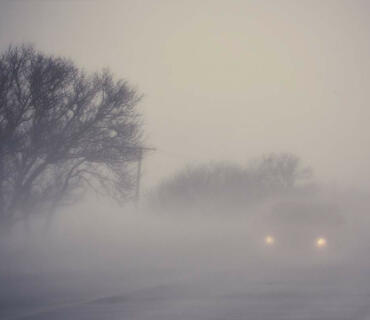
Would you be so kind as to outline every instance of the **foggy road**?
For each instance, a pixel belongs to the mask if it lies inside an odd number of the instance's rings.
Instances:
[[[108,298],[50,308],[46,308],[30,314],[7,319],[32,319],[36,320],[49,319],[135,319],[139,320],[150,319],[242,319],[350,319],[370,319],[370,309],[369,302],[370,292],[361,293],[354,293],[343,291],[334,293],[329,290],[324,291],[312,288],[299,289],[295,288],[285,288],[278,292],[274,292],[274,286],[270,286],[271,292],[244,292],[224,294],[213,294],[192,296],[182,292],[166,292],[166,289],[158,289],[157,293],[153,292],[150,297],[144,293],[132,296],[128,295],[107,297]]]
[[[367,272],[363,270],[363,274],[336,274],[331,279],[322,280],[316,270],[316,274],[309,273],[304,276],[301,272],[291,276],[280,274],[281,281],[275,277],[268,277],[267,281],[250,281],[240,273],[213,273],[198,275],[191,279],[170,284],[166,281],[160,284],[149,287],[119,292],[117,288],[113,290],[114,294],[108,294],[100,296],[95,292],[95,298],[79,299],[73,302],[57,304],[37,308],[32,311],[26,311],[4,317],[3,320],[40,320],[53,319],[90,320],[101,319],[118,320],[133,319],[137,320],[214,319],[226,320],[231,319],[308,319],[363,320],[370,319],[370,291],[369,280],[364,280]]]
[[[273,251],[254,247],[245,221],[236,219],[227,223],[223,220],[209,222],[198,219],[193,221],[163,219],[159,220],[143,215],[124,218],[124,228],[110,229],[112,233],[119,235],[120,242],[113,239],[103,241],[92,232],[90,238],[83,235],[89,242],[76,241],[81,235],[58,241],[50,248],[39,246],[39,251],[29,251],[34,260],[27,256],[23,257],[29,264],[33,261],[33,274],[12,279],[9,289],[0,288],[0,320],[44,320],[48,319],[89,320],[147,320],[217,319],[221,320],[244,319],[278,319],[363,320],[370,319],[370,273],[366,232],[367,224],[362,223],[363,231],[356,233],[353,243],[357,249],[342,256],[335,254],[334,245],[327,250],[327,254],[310,255],[306,252],[292,251],[289,255],[277,246]],[[37,274],[38,266],[43,267],[43,272]],[[135,236],[145,233],[146,239]],[[345,236],[338,234],[337,240]],[[78,271],[64,272],[69,269]],[[48,270],[60,270],[49,273]]]
[[[370,58],[370,0],[277,0],[273,1],[209,0],[90,0],[0,1],[0,320],[341,320],[370,320]]]

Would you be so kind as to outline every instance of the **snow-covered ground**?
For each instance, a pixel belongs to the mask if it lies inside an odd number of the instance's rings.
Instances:
[[[106,226],[99,222],[99,229],[91,231],[84,225],[71,224],[76,230],[62,228],[58,239],[57,229],[53,234],[53,243],[36,242],[16,256],[15,265],[24,267],[28,274],[9,268],[9,274],[3,273],[0,277],[0,320],[204,320],[226,320],[241,319],[245,320],[294,319],[370,320],[370,250],[368,246],[368,224],[361,224],[361,229],[348,230],[352,245],[345,255],[337,255],[332,238],[326,250],[317,255],[304,250],[282,255],[284,248],[260,248],[255,246],[243,221],[235,220],[228,224],[222,220],[212,223],[206,222],[151,220],[144,215],[132,219]]]
[[[41,289],[38,302],[33,283],[33,305],[30,297],[24,292],[23,300],[14,300],[13,306],[1,312],[1,319],[57,320],[61,319],[76,320],[116,320],[133,319],[137,320],[214,319],[226,320],[237,319],[319,319],[348,320],[357,319],[361,320],[370,319],[370,272],[365,269],[357,269],[346,268],[331,270],[327,266],[309,270],[285,269],[267,273],[232,269],[179,275],[169,275],[168,279],[164,273],[158,272],[158,277],[147,282],[148,286],[144,286],[145,280],[136,287],[132,283],[126,286],[124,278],[115,282],[110,279],[104,284],[91,284],[89,289],[81,280],[76,279],[69,284],[65,284],[64,293],[59,283],[58,291],[48,287],[50,293],[48,299],[42,298]],[[72,295],[68,294],[68,287],[73,282],[80,283],[80,292],[74,290]],[[49,291],[43,290],[44,296]],[[84,293],[82,288],[87,289]]]

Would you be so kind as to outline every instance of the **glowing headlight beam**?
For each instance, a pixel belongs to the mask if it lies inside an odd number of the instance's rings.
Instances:
[[[275,241],[275,238],[273,236],[267,235],[269,236],[266,236],[264,240],[266,245],[270,246],[274,245]]]
[[[317,248],[323,248],[327,246],[327,240],[325,238],[321,237],[319,237],[318,239],[317,237],[315,244]]]

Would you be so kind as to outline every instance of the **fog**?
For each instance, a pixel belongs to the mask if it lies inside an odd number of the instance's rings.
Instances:
[[[2,241],[2,255],[1,274],[3,286],[1,292],[2,318],[7,319],[82,319],[126,319],[185,319],[190,315],[199,319],[214,317],[239,319],[256,316],[265,319],[309,317],[324,319],[340,318],[347,319],[367,319],[370,311],[368,302],[369,274],[369,202],[364,195],[341,190],[320,190],[320,195],[309,203],[323,203],[336,203],[336,209],[346,223],[335,224],[334,228],[318,231],[317,225],[301,221],[295,223],[284,217],[277,222],[268,217],[276,202],[282,203],[280,198],[262,203],[248,210],[242,215],[233,213],[233,207],[210,216],[195,213],[184,215],[183,209],[176,213],[158,213],[146,207],[139,210],[132,207],[123,208],[105,204],[104,200],[94,200],[60,212],[49,229],[45,230],[45,220],[38,218],[31,220],[26,230],[21,223],[13,231],[11,235]],[[325,236],[328,242],[325,248],[314,247],[316,238],[305,238],[306,245],[302,247],[298,241],[308,226],[315,236]],[[272,247],[264,239],[272,231],[276,241]],[[327,225],[324,214],[320,213],[321,227]],[[283,232],[278,235],[276,227],[283,224]],[[283,236],[288,236],[289,242],[283,242]]]
[[[77,203],[59,208],[50,221],[39,213],[17,222],[10,230],[0,229],[0,319],[132,319],[136,320],[213,319],[370,319],[370,260],[369,109],[370,40],[369,3],[365,1],[275,1],[87,0],[0,1],[0,50],[4,52],[8,46],[29,43],[45,53],[69,58],[88,73],[108,67],[117,79],[122,77],[144,97],[138,105],[143,125],[143,146],[152,148],[142,158],[139,191],[135,202],[130,199],[122,207],[111,199],[89,190]],[[283,155],[294,162],[293,166],[269,167],[269,156]],[[138,168],[136,161],[131,168],[135,175]]]
[[[369,96],[368,84],[369,64],[369,4],[365,1],[228,1],[108,1],[32,1],[2,1],[0,9],[0,48],[4,49],[11,43],[34,43],[37,48],[46,52],[68,57],[91,72],[108,66],[117,77],[125,78],[145,95],[141,105],[144,116],[147,143],[158,148],[145,162],[145,185],[151,186],[190,162],[222,161],[227,160],[242,163],[265,152],[294,152],[315,168],[318,178],[335,183],[355,186],[360,183],[368,186],[369,132],[367,123]]]

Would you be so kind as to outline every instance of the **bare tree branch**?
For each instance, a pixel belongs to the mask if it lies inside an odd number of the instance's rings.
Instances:
[[[41,213],[75,198],[84,187],[91,187],[117,198],[127,197],[130,192],[131,181],[130,164],[138,159],[142,133],[141,119],[136,106],[142,97],[123,80],[116,81],[107,69],[89,76],[80,70],[69,60],[40,53],[30,46],[11,47],[0,56],[0,223],[4,220],[16,220],[32,213]]]

